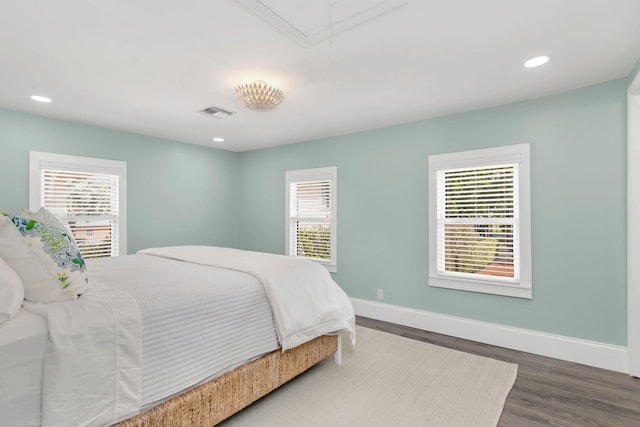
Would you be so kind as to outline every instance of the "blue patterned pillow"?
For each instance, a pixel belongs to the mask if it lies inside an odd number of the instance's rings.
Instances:
[[[79,250],[72,238],[65,229],[55,224],[45,223],[29,218],[13,217],[2,214],[0,218],[0,255],[16,272],[23,282],[25,290],[25,299],[32,302],[46,303],[74,299],[87,289],[87,277],[85,263]]]

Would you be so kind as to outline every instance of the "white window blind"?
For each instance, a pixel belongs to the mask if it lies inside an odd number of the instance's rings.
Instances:
[[[439,287],[525,298],[532,298],[531,265],[531,225],[530,202],[529,144],[509,146],[441,154],[429,156],[429,285]]]
[[[336,232],[335,227],[335,168],[322,168],[302,171],[291,171],[287,173],[287,229],[287,254],[312,259],[335,269],[335,236]]]
[[[519,276],[519,253],[517,244],[519,211],[518,206],[517,164],[509,164],[485,167],[444,170],[438,171],[438,240],[438,270],[440,274],[480,275],[493,277],[512,283],[517,283]]]
[[[44,206],[69,228],[82,254],[85,259],[115,256],[126,253],[126,162],[38,152],[30,152],[30,209],[34,211]]]
[[[41,169],[41,176],[42,181],[41,190],[42,206],[50,211],[70,229],[84,258],[97,258],[119,255],[119,196],[118,191],[120,178],[116,175],[45,169]]]

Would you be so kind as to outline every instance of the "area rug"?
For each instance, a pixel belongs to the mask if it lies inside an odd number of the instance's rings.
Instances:
[[[286,426],[306,427],[345,426],[394,426],[480,427],[497,425],[506,399],[516,379],[517,365],[453,350],[362,327],[357,327],[357,344],[354,349],[349,345],[343,346],[343,364],[338,366],[330,359],[326,360],[222,423],[224,427]]]

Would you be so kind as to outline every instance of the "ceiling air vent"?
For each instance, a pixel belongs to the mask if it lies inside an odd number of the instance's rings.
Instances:
[[[230,116],[235,113],[213,106],[211,106],[201,110],[201,112],[206,114],[211,115],[217,118],[224,118]]]

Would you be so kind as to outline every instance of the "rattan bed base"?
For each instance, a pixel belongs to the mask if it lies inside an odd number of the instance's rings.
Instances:
[[[338,336],[321,336],[298,347],[282,352],[278,350],[268,354],[223,375],[173,398],[145,412],[119,423],[117,427],[150,426],[195,426],[210,427],[219,423],[336,352],[338,348]]]

